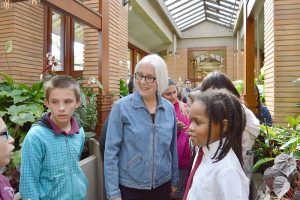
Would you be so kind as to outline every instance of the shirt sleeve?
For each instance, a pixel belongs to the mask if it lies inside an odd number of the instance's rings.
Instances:
[[[177,123],[176,119],[175,110],[173,110],[174,123],[173,130],[173,135],[171,143],[170,150],[172,157],[172,173],[171,184],[172,186],[177,185],[178,185],[179,179],[178,161],[177,150]]]
[[[110,114],[110,118],[108,122],[108,126],[106,135],[104,161],[104,168],[105,184],[107,196],[108,199],[114,199],[122,196],[119,187],[119,162],[118,155],[122,141],[124,131],[123,128],[123,123],[121,110],[120,105],[115,103],[112,108]]]
[[[223,172],[219,178],[220,189],[221,195],[223,200],[231,200],[235,199],[244,200],[248,200],[249,192],[249,179],[243,176],[241,176],[239,172],[235,168],[231,168]]]
[[[22,199],[24,199],[39,200],[40,192],[39,177],[40,177],[42,162],[44,157],[45,151],[42,143],[39,138],[34,135],[33,132],[29,131],[24,141],[22,148],[21,168],[20,189],[19,188]]]

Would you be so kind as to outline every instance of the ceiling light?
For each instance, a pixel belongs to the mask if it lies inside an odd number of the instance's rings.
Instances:
[[[1,0],[1,7],[5,9],[11,9],[12,7],[12,0]]]
[[[39,6],[40,4],[40,0],[28,0],[29,4],[31,4],[33,6]]]

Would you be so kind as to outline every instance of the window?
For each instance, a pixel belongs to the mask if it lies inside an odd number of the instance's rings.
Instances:
[[[199,82],[203,80],[206,76],[209,73],[215,71],[219,71],[223,73],[227,73],[226,72],[225,62],[226,48],[222,47],[218,48],[213,47],[215,48],[197,48],[189,49],[189,57],[188,64],[189,68],[188,71],[189,79],[190,79],[194,82]]]
[[[58,75],[64,75],[71,76],[74,78],[78,78],[83,76],[84,65],[84,52],[85,48],[84,43],[84,34],[83,32],[84,26],[78,22],[67,16],[49,7],[45,6],[44,9],[44,20],[45,24],[44,33],[44,54],[51,52],[55,57],[61,64],[61,66],[55,69]]]

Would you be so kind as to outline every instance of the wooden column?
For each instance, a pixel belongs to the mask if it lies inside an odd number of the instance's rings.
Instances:
[[[99,95],[97,95],[97,101],[98,121],[95,131],[97,135],[94,139],[99,140],[101,133],[102,128],[105,121],[110,112],[113,103],[111,94],[109,94],[109,0],[99,0],[99,11],[102,15],[102,24],[101,31],[99,31],[98,38],[98,78],[102,85],[103,85],[105,96],[102,95],[101,89],[99,89]]]
[[[249,109],[254,113],[256,113],[256,96],[254,93],[254,79],[255,57],[255,25],[254,18],[251,16],[248,17],[247,6],[250,1],[251,3],[251,0],[246,1],[246,0],[244,2],[243,16],[244,28],[244,92],[242,96],[242,100],[245,105]]]

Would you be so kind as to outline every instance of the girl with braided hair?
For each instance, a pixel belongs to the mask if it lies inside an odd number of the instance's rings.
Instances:
[[[188,180],[183,200],[234,200],[244,200],[248,199],[249,191],[249,180],[244,173],[242,168],[243,164],[242,147],[241,143],[242,139],[242,133],[244,129],[243,122],[244,115],[241,102],[237,97],[225,89],[213,89],[211,88],[197,96],[190,109],[190,113],[191,124],[189,128],[190,132],[190,137],[194,146],[200,147],[197,153],[193,164],[193,168]]]
[[[247,177],[251,180],[252,175],[251,170],[251,169],[253,165],[254,154],[248,155],[247,156],[247,151],[252,149],[252,145],[253,146],[258,135],[260,130],[259,121],[251,110],[250,110],[244,105],[242,105],[243,109],[243,111],[245,114],[244,126],[245,128],[242,134],[242,151],[244,166],[243,164],[243,169]],[[209,74],[203,81],[199,89],[203,92],[212,87],[219,88],[217,89],[224,88],[226,89],[233,94],[239,99],[240,99],[240,95],[239,93],[229,78],[224,74],[216,71]]]

